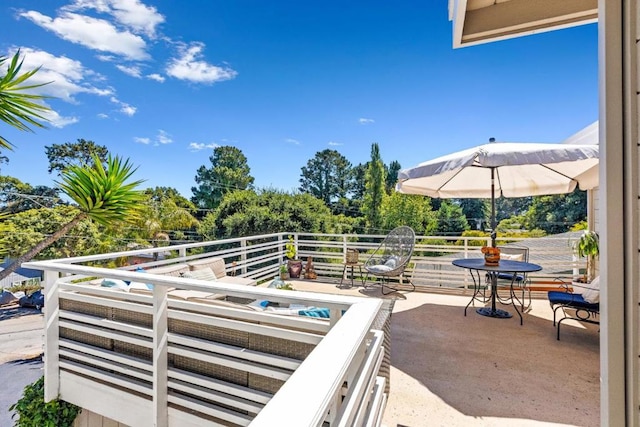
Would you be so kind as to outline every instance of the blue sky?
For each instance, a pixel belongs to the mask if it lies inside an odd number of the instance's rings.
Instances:
[[[595,24],[454,50],[446,0],[412,1],[324,1],[165,1],[111,0],[29,1],[7,0],[0,7],[0,55],[12,55],[19,47],[25,55],[25,68],[41,66],[37,80],[54,82],[42,89],[45,94],[57,97],[47,102],[54,110],[48,129],[24,134],[0,124],[1,134],[15,144],[14,152],[3,152],[11,161],[0,172],[34,185],[53,185],[54,176],[48,175],[44,146],[86,139],[108,147],[111,152],[131,159],[139,168],[135,178],[146,179],[145,186],[172,186],[189,198],[198,166],[211,164],[208,159],[216,145],[235,145],[245,154],[257,187],[274,187],[291,191],[299,186],[301,167],[319,151],[329,148],[341,152],[353,165],[368,161],[372,142],[379,143],[383,162],[398,160],[403,167],[486,142],[490,136],[500,141],[533,142],[559,142],[597,119],[597,29]]]

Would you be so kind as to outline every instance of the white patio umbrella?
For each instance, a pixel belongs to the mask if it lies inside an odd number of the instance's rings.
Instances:
[[[397,191],[408,194],[417,194],[441,198],[491,198],[491,214],[492,246],[495,246],[495,230],[496,226],[495,197],[518,197],[570,193],[578,186],[583,190],[592,189],[598,186],[598,165],[599,147],[594,145],[547,144],[541,143],[490,143],[440,157],[400,171],[398,177]]]

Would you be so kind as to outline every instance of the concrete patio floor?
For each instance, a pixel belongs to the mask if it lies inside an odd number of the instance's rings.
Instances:
[[[440,293],[400,292],[385,297],[396,299],[392,317],[391,358],[391,389],[383,420],[385,427],[460,426],[598,426],[600,401],[599,390],[599,335],[597,325],[586,325],[573,321],[563,322],[561,340],[557,342],[552,320],[552,312],[546,300],[534,300],[532,310],[524,315],[524,325],[520,326],[517,315],[510,319],[498,319],[479,316],[472,307],[465,318],[463,311],[470,297]],[[364,290],[360,287],[340,290],[336,284],[293,280],[294,288],[301,290],[381,297],[378,289]],[[500,307],[513,312],[513,306]]]

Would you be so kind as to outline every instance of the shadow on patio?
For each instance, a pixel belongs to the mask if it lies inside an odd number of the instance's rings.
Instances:
[[[524,325],[520,326],[518,318],[497,319],[480,316],[471,308],[465,318],[462,311],[468,301],[467,297],[437,294],[413,293],[396,301],[392,322],[391,371],[391,391],[383,422],[386,427],[407,426],[459,426],[480,425],[485,426],[558,425],[599,426],[599,337],[597,325],[584,326],[576,322],[563,324],[561,341],[556,340],[551,311],[546,300],[534,300],[533,310],[524,316]],[[512,311],[514,307],[503,307]]]

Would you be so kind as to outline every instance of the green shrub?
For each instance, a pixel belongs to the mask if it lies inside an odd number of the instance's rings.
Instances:
[[[17,402],[10,406],[9,410],[17,412],[13,416],[19,415],[19,419],[15,421],[15,427],[71,427],[75,419],[80,411],[80,407],[58,399],[53,400],[47,403],[44,402],[44,375],[41,378],[25,387],[22,396]]]
[[[37,279],[32,279],[21,284],[8,287],[5,289],[13,293],[21,291],[29,294],[33,292],[42,288],[41,282]]]

